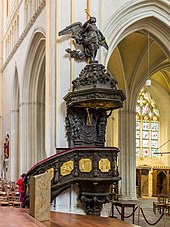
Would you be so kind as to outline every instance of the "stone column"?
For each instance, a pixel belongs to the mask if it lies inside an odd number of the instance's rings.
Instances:
[[[28,104],[26,103],[20,103],[19,108],[19,122],[20,120],[19,129],[19,135],[20,139],[19,150],[20,153],[19,154],[20,159],[19,162],[19,173],[27,172],[27,171],[29,167],[27,166],[29,166],[27,162],[28,157],[27,156],[28,145],[27,140],[28,142],[28,129],[27,131],[28,123]]]
[[[148,181],[149,185],[149,196],[152,196],[153,192],[152,194],[153,190],[153,170],[152,168],[149,172],[149,176],[147,177],[149,177]]]
[[[170,179],[169,181],[170,174],[168,169],[167,172],[167,195],[169,195],[170,190],[169,185]]]
[[[12,110],[11,113],[11,137],[10,152],[9,159],[10,157],[11,168],[10,172],[11,178],[9,178],[13,181],[16,181],[21,173],[19,173],[19,157],[20,159],[19,152],[19,127],[18,129],[19,121],[19,110]]]
[[[56,135],[56,83],[56,77],[60,75],[56,75],[56,28],[55,30],[56,24],[56,1],[54,1],[48,0],[50,1],[46,1],[46,67],[45,94],[45,148],[47,156],[51,155],[57,151],[55,150],[56,144]]]
[[[28,22],[31,18],[31,0],[28,0]]]
[[[134,200],[137,198],[136,191],[136,160],[135,143],[135,139],[136,137],[135,132],[136,112],[131,110],[120,110],[119,123],[120,127],[119,128],[119,145],[120,151],[119,158],[119,162],[118,166],[119,166],[120,175],[122,179],[119,184],[120,184],[120,195],[123,199],[130,200]]]
[[[3,57],[3,48],[2,44],[3,28],[3,2],[5,1],[1,1],[0,8],[0,141],[3,141],[2,132],[2,73]],[[0,146],[1,146],[0,149],[0,167],[1,173],[2,175],[3,163],[3,151],[2,146],[3,148],[3,143],[1,143]]]

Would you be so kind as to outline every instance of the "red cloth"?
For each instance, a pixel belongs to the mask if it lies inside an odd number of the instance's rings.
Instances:
[[[22,178],[20,178],[16,183],[19,187],[18,188],[18,192],[23,193],[24,193],[24,186],[25,186]]]

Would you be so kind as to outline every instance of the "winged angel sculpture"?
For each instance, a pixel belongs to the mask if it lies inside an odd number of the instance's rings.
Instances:
[[[90,17],[90,19],[83,24],[83,26],[81,22],[77,22],[70,25],[66,27],[66,28],[59,32],[59,36],[69,34],[71,33],[71,38],[73,38],[78,45],[82,45],[84,50],[83,51],[79,50],[72,50],[69,48],[66,49],[66,52],[70,54],[71,57],[79,60],[87,58],[90,59],[90,63],[95,62],[97,62],[95,60],[99,47],[102,46],[106,48],[108,51],[108,46],[105,40],[105,38],[99,29],[97,28],[96,23],[96,18],[94,17]]]

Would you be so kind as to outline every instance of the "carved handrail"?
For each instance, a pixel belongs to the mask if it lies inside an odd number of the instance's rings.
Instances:
[[[99,185],[104,184],[108,186],[115,182],[119,181],[120,179],[117,167],[117,154],[119,151],[119,149],[114,147],[107,147],[102,148],[94,147],[78,147],[70,149],[61,150],[57,153],[39,162],[32,167],[27,173],[24,181],[26,186],[26,192],[25,203],[28,203],[29,197],[29,185],[30,177],[36,175],[41,174],[50,169],[53,169],[53,178],[51,182],[51,201],[63,191],[70,187],[74,183],[78,183],[80,187],[85,188],[81,185],[87,185],[85,184],[94,185],[92,184]],[[98,186],[91,186],[97,189],[98,191]],[[87,194],[89,193],[87,188],[85,192]],[[97,191],[92,192],[97,194]]]

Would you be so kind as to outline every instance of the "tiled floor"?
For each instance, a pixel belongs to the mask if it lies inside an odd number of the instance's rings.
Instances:
[[[141,209],[142,208],[147,221],[151,224],[153,224],[159,219],[160,215],[157,211],[156,216],[153,211],[153,202],[158,200],[157,199],[157,198],[150,197],[152,198],[146,197],[144,197],[146,198],[141,198],[136,201],[132,201],[138,205],[136,206],[140,205]],[[138,225],[139,222],[139,226],[144,227],[154,226],[159,227],[170,227],[170,216],[165,216],[155,225],[148,225],[143,216],[143,215],[136,210],[135,213],[135,225]],[[104,217],[109,217],[107,216],[111,215],[111,204],[105,204],[105,211],[102,213]],[[132,208],[126,208],[125,212],[125,216],[127,216],[131,214],[132,212]],[[119,214],[117,210],[115,208],[115,215],[119,220],[121,219]],[[132,217],[131,217],[127,219],[125,219],[125,222],[132,224]],[[98,227],[96,224],[95,227]],[[119,209],[120,211],[120,207],[118,207]],[[103,226],[105,226],[104,224]]]
[[[154,201],[158,200],[156,198],[152,198],[144,197],[146,198],[141,198],[136,201],[133,202],[135,202],[142,208],[147,221],[151,224],[155,223],[155,222],[159,219],[160,215],[157,211],[156,215],[154,214],[153,209],[153,201]],[[140,211],[140,215],[137,209],[135,213],[135,224],[137,225],[139,219],[139,225],[143,227],[155,226],[156,227],[170,227],[170,216],[166,215],[164,215],[162,219],[155,225],[151,225],[147,224],[147,223],[144,218],[141,212]],[[132,213],[132,209],[130,208],[126,208],[126,211],[125,216],[127,216]],[[117,210],[115,208],[115,216],[120,219],[120,216]],[[124,220],[127,221],[125,222],[132,223],[132,217],[129,218]]]

